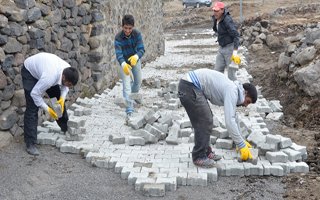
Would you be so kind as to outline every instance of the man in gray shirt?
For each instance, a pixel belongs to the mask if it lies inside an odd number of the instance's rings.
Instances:
[[[202,167],[213,167],[215,163],[214,161],[219,159],[211,150],[209,143],[210,139],[210,133],[213,127],[213,115],[209,106],[208,99],[213,105],[224,106],[224,110],[226,127],[236,145],[240,150],[241,159],[245,161],[253,157],[248,149],[248,145],[241,135],[239,128],[236,121],[236,106],[246,106],[257,101],[257,91],[254,85],[249,83],[241,84],[239,82],[230,80],[223,74],[214,70],[206,69],[196,69],[198,70],[191,71],[179,82],[178,93],[180,100],[186,111],[189,117],[195,133],[195,145],[192,152],[192,158],[195,165]]]
[[[57,56],[53,54],[43,52],[34,55],[28,58],[24,61],[24,65],[21,71],[22,79],[26,101],[26,110],[24,116],[24,137],[28,153],[32,155],[39,155],[39,152],[35,146],[37,139],[38,111],[39,107],[48,112],[51,117],[55,119],[63,132],[67,131],[68,116],[64,105],[66,96],[70,87],[72,87],[78,82],[79,76],[78,71],[70,66],[69,64]],[[47,93],[50,98],[56,97],[58,99],[57,103],[61,106],[62,115],[59,119],[56,112],[46,104],[43,98],[44,93]]]

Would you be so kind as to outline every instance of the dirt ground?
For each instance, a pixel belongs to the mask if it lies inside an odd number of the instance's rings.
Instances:
[[[307,146],[308,156],[307,162],[310,168],[310,173],[306,174],[291,174],[283,178],[282,182],[286,184],[286,191],[283,198],[288,199],[320,199],[320,194],[319,190],[320,186],[320,102],[319,98],[311,98],[299,90],[295,82],[291,79],[284,80],[279,78],[278,74],[277,63],[280,53],[284,51],[284,47],[271,51],[268,47],[255,52],[249,52],[248,57],[249,68],[247,69],[254,79],[254,83],[262,87],[262,95],[269,100],[280,100],[285,117],[280,123],[269,122],[268,127],[271,132],[280,134],[290,138],[295,142],[302,145]],[[277,36],[281,39],[290,35],[287,31],[288,27],[296,26],[303,27],[303,24],[320,21],[320,14],[313,12],[311,8],[307,11],[300,8],[305,6],[320,3],[318,0],[274,0],[246,1],[244,0],[242,6],[242,18],[240,18],[240,8],[239,1],[224,1],[236,23],[240,26],[240,19],[244,20],[242,26],[249,26],[262,19],[267,19],[272,22],[271,31],[277,32]],[[208,29],[212,29],[211,18],[212,12],[210,8],[205,7],[199,8],[191,8],[183,9],[181,1],[177,0],[173,0],[165,4],[165,26],[168,31],[179,31],[179,29],[189,29],[201,27]],[[279,8],[291,9],[294,10],[283,15],[274,15],[273,12]],[[299,32],[293,32],[294,36]]]
[[[101,168],[93,167],[79,155],[67,154],[63,154],[55,147],[47,145],[41,145],[39,149],[41,156],[36,157],[26,154],[22,140],[13,143],[8,147],[0,150],[0,200],[103,200],[145,200],[149,199],[156,200],[195,200],[200,199],[204,200],[221,199],[235,199],[239,200],[249,196],[252,199],[269,199],[278,200],[282,199],[283,193],[283,183],[278,178],[272,177],[265,177],[248,179],[241,177],[219,177],[219,181],[208,185],[207,187],[196,186],[180,187],[175,192],[166,192],[165,197],[149,197],[143,196],[141,192],[136,192],[133,185],[128,185],[127,180],[120,179],[120,174],[116,174],[113,170],[108,170]]]

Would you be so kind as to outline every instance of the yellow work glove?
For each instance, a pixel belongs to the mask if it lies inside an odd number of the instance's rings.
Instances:
[[[245,144],[249,147],[247,148],[252,148],[252,146],[249,142],[245,140]],[[236,152],[240,151],[239,150],[237,146],[236,148]]]
[[[130,65],[125,62],[124,61],[121,65],[123,69],[123,72],[126,73],[124,74],[128,76],[130,73],[130,71],[132,68]]]
[[[134,55],[130,57],[129,56],[128,62],[129,60],[130,64],[132,67],[136,65],[139,58],[138,55],[134,54],[136,55]]]
[[[57,120],[58,118],[58,117],[57,113],[51,108],[49,106],[47,110],[49,114],[53,119]]]
[[[59,97],[61,98],[55,103],[60,104],[61,108],[61,112],[63,113],[64,112],[64,108],[65,100],[63,97]]]
[[[231,58],[231,61],[238,65],[241,63],[241,60],[237,53],[237,50],[234,50]]]
[[[247,161],[245,160],[251,159],[253,158],[251,153],[247,145],[246,146],[240,149],[240,159],[243,161]]]
[[[245,140],[245,144],[249,147],[247,148],[252,148],[252,146],[249,142]]]

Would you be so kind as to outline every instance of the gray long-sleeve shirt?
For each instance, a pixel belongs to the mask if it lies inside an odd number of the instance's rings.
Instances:
[[[244,139],[242,137],[236,120],[236,106],[241,104],[244,102],[245,94],[242,84],[236,81],[234,82],[228,79],[225,75],[220,72],[214,70],[206,69],[197,69],[189,73],[190,80],[199,88],[202,90],[205,96],[212,104],[220,106],[224,106],[224,111],[225,117],[226,127],[236,145],[240,148],[244,147],[245,145]]]

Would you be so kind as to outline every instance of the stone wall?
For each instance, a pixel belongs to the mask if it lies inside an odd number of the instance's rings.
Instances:
[[[164,42],[162,22],[163,18],[162,6],[164,2],[157,0],[53,0],[0,0],[0,102],[0,132],[9,132],[13,135],[23,135],[23,115],[25,108],[25,101],[20,72],[21,66],[26,58],[36,53],[45,51],[53,53],[64,59],[81,72],[81,80],[74,89],[70,90],[67,101],[67,105],[71,103],[78,97],[90,96],[112,86],[118,79],[118,73],[119,65],[116,61],[114,47],[114,35],[121,30],[121,22],[123,14],[132,14],[135,18],[135,27],[141,31],[143,36],[146,52],[141,62],[152,60],[164,53]],[[45,120],[46,116],[39,112],[39,122]]]

